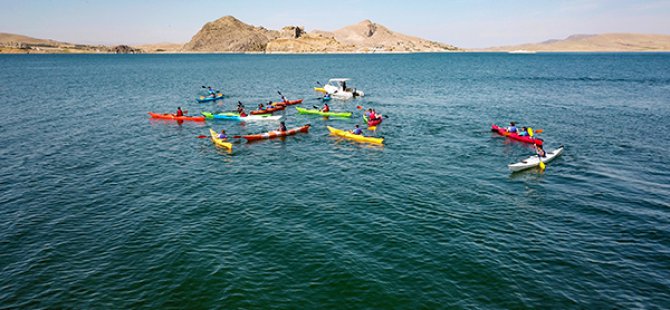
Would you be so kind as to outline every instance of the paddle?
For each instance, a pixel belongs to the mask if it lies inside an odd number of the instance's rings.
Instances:
[[[539,167],[541,170],[545,170],[546,166],[544,162],[542,160],[542,156],[541,158],[540,154],[537,154],[539,162]],[[534,144],[536,149],[536,153],[537,151],[537,146],[538,145]],[[546,155],[546,150],[545,153]]]

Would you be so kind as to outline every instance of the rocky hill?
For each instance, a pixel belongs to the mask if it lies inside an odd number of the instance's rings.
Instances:
[[[184,46],[183,51],[212,52],[278,52],[287,53],[334,52],[437,52],[458,50],[456,47],[426,40],[394,32],[383,26],[366,20],[333,32],[320,31],[316,30],[310,33],[305,32],[304,28],[299,26],[288,26],[278,31],[248,25],[231,16],[226,16],[207,24]]]
[[[458,50],[453,46],[426,40],[415,37],[394,32],[382,25],[373,22],[369,20],[365,20],[360,23],[342,28],[332,33],[332,36],[339,42],[346,44],[355,46],[358,50],[367,51],[411,52],[435,52],[453,50]],[[323,34],[327,35],[329,33],[319,32]]]
[[[269,41],[279,37],[279,32],[266,29],[262,27],[255,27],[244,23],[232,16],[226,16],[214,21],[206,23],[202,28],[189,42],[184,45],[183,50],[187,51],[210,52],[264,52]]]
[[[572,51],[583,52],[623,52],[646,51],[670,51],[670,35],[641,34],[621,33],[607,33],[609,34],[589,35],[573,35],[561,40],[550,40],[538,43],[498,47],[487,49],[493,51],[504,51],[523,50],[536,51],[559,52],[568,52]]]
[[[76,44],[51,40],[35,38],[21,35],[5,33],[0,33],[0,53],[140,53],[143,51],[124,45],[112,46]]]

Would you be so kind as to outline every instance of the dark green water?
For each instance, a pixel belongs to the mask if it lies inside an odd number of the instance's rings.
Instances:
[[[319,56],[209,55],[0,56],[0,103],[6,113],[0,125],[0,308],[358,308],[670,308],[670,112],[670,54],[420,54],[416,55],[341,55]],[[230,156],[197,136],[222,127],[232,134],[261,132],[278,126],[274,123],[209,122],[204,124],[149,121],[147,111],[169,112],[181,106],[190,112],[231,110],[239,99],[249,107],[277,97],[277,89],[292,98],[307,98],[303,106],[318,105],[311,87],[332,77],[347,77],[368,96],[352,102],[332,102],[333,110],[355,110],[355,105],[370,106],[389,116],[377,131],[386,138],[386,147],[376,148],[328,137],[325,124],[348,129],[360,121],[360,112],[352,119],[322,119],[285,112],[288,127],[312,123],[310,134],[250,144],[236,143]],[[490,124],[513,120],[542,130],[548,150],[563,144],[566,152],[542,173],[534,170],[510,175],[506,165],[532,154],[529,147],[489,133]],[[222,102],[198,104],[193,100],[202,85],[222,86],[229,97]]]

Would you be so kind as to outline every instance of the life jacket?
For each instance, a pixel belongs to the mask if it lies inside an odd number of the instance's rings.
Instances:
[[[329,106],[326,105],[326,107],[325,105],[322,111],[325,112],[329,112],[330,111]]]
[[[529,137],[533,137],[534,135],[533,129],[530,126],[529,128],[528,126],[527,131]]]
[[[177,110],[176,116],[181,117],[179,116],[183,116],[183,113],[181,109]]]

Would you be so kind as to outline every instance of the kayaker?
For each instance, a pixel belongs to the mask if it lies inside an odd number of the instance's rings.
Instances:
[[[177,116],[179,117],[184,116],[184,114],[182,110],[181,111],[181,107],[178,107],[177,109],[176,116]]]
[[[286,103],[290,102],[289,101],[286,97],[282,95],[281,97],[282,101],[282,102]]]
[[[278,129],[278,131],[283,132],[287,131],[287,129],[285,125],[285,123],[286,122],[282,121],[281,120],[280,125]]]
[[[328,112],[330,111],[329,106],[326,102],[321,110],[321,112]]]
[[[328,93],[326,93],[323,98],[323,100],[329,100],[331,99],[331,95]]]
[[[208,93],[211,95],[215,93],[215,92],[210,85],[209,87],[208,85]]]
[[[220,134],[217,136],[222,140],[227,140],[227,136],[225,130],[222,129]]]
[[[372,111],[371,115],[370,116],[370,120],[377,120],[381,118],[382,116],[381,114],[377,114],[375,109],[371,109]]]
[[[546,153],[542,146],[540,145],[535,144],[535,146],[536,154],[541,157],[546,157]]]
[[[243,106],[238,106],[237,112],[240,114],[240,117],[246,117],[247,115],[244,111],[244,110]]]
[[[358,135],[362,135],[362,133],[363,133],[361,128],[360,128],[358,124],[356,126],[355,124],[355,129],[350,132],[353,134]]]
[[[529,136],[527,127],[522,127],[521,131],[519,131],[518,135],[521,136]]]
[[[507,132],[510,133],[517,133],[518,129],[517,131],[516,123],[514,122],[510,122],[510,126],[507,128]]]
[[[263,104],[264,103],[260,103],[258,106],[258,110],[265,110],[265,108]]]

